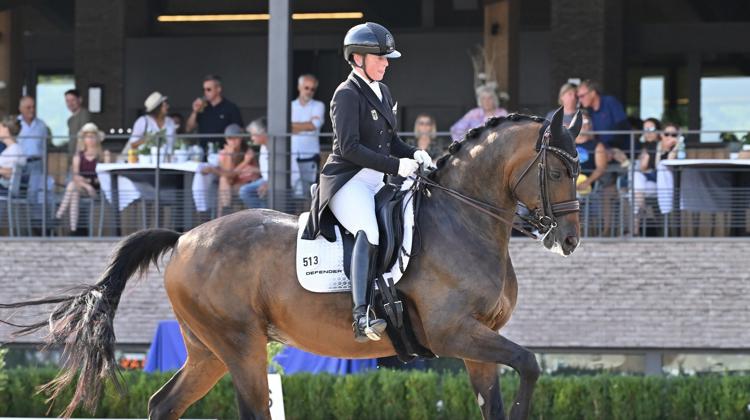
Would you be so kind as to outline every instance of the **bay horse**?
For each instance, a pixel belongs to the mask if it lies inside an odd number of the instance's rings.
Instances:
[[[254,209],[220,217],[183,234],[163,229],[149,229],[134,233],[119,243],[108,266],[98,282],[62,296],[4,305],[0,308],[16,308],[29,305],[58,304],[47,321],[19,327],[20,335],[50,326],[49,343],[65,347],[64,363],[57,378],[45,386],[52,399],[79,374],[74,395],[62,415],[68,417],[79,404],[93,408],[108,377],[117,381],[113,319],[126,282],[172,249],[171,257],[164,271],[165,288],[179,323],[188,354],[185,364],[149,399],[148,414],[151,419],[177,419],[192,404],[204,396],[225,373],[230,372],[241,419],[270,419],[266,351],[270,339],[314,353],[340,358],[375,358],[396,354],[389,339],[357,344],[352,334],[351,299],[348,293],[313,294],[300,287],[295,273],[295,253],[298,217],[270,210]],[[531,211],[526,218],[544,234],[543,246],[567,255],[579,244],[579,222],[575,180],[579,166],[573,141],[581,127],[563,128],[561,108],[549,124],[543,118],[518,115],[491,119],[482,127],[473,129],[438,162],[438,168],[425,180],[429,193],[423,201],[417,224],[422,245],[397,287],[410,303],[408,308],[418,341],[438,356],[463,359],[484,419],[506,418],[498,382],[497,363],[510,366],[520,374],[520,387],[509,414],[513,420],[529,417],[531,398],[540,370],[533,353],[499,334],[515,309],[518,286],[508,251],[512,217],[519,202]]]

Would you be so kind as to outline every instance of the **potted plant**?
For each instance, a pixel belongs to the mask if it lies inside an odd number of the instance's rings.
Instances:
[[[149,146],[145,143],[138,149],[139,157],[139,163],[144,163],[148,164],[151,163],[151,153],[150,146]]]

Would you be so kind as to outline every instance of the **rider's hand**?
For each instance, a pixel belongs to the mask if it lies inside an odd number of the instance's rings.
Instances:
[[[419,165],[416,160],[411,159],[407,158],[400,158],[399,161],[398,175],[402,177],[407,177],[413,174],[418,169]]]
[[[414,158],[418,164],[421,164],[425,168],[432,166],[432,159],[428,153],[426,151],[422,150],[417,150],[414,154]]]

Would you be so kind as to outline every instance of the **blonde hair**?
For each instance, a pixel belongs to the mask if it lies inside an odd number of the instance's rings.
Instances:
[[[77,137],[77,144],[76,151],[77,153],[84,152],[86,148],[85,141],[86,134],[93,133],[96,137],[96,143],[95,150],[97,159],[102,155],[102,144],[104,133],[98,129],[98,127],[93,123],[86,123],[79,131]]]
[[[558,100],[558,104],[562,106],[562,96],[569,91],[576,91],[578,87],[576,84],[572,83],[566,83],[561,86],[561,87],[559,91]]]

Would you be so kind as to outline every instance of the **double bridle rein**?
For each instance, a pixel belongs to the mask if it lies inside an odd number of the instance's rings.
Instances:
[[[512,219],[515,215],[530,225],[541,234],[546,236],[557,227],[556,217],[570,213],[580,211],[580,204],[577,199],[555,203],[550,203],[548,181],[547,177],[548,153],[553,153],[563,162],[574,183],[580,171],[578,156],[573,156],[569,153],[559,148],[550,145],[551,135],[549,125],[546,121],[540,130],[540,134],[536,146],[537,155],[526,167],[511,188],[511,194],[521,206],[526,207],[518,199],[515,193],[517,187],[530,171],[533,165],[538,161],[538,178],[542,207],[529,210],[528,214],[522,214],[517,211],[510,211],[465,195],[455,190],[441,185],[430,179],[426,174],[418,173],[417,178],[416,188],[424,188],[429,197],[429,188],[434,188],[442,191],[461,202],[499,221],[508,225],[532,239],[539,239],[533,231],[522,225],[515,224]],[[510,219],[505,215],[510,215]]]

